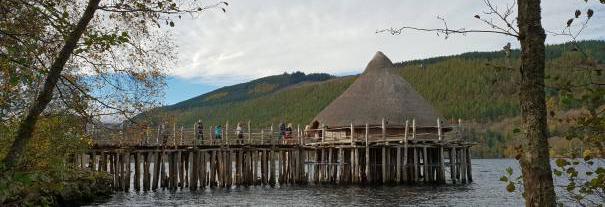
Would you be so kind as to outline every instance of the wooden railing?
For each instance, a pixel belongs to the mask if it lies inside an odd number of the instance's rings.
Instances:
[[[113,129],[94,127],[88,130],[88,134],[92,136],[95,146],[163,146],[167,148],[183,146],[241,145],[295,145],[342,144],[350,143],[352,145],[359,143],[390,142],[398,142],[403,143],[411,140],[458,141],[465,137],[460,122],[457,126],[453,126],[451,131],[447,133],[442,132],[441,122],[437,122],[437,133],[417,133],[414,121],[408,121],[401,127],[406,130],[402,133],[386,132],[387,127],[398,127],[393,125],[386,126],[384,120],[381,126],[371,126],[367,124],[363,127],[353,126],[328,129],[322,126],[318,129],[302,130],[298,127],[290,132],[289,136],[284,136],[272,126],[254,129],[248,128],[241,128],[238,135],[238,129],[228,128],[228,124],[222,129],[221,138],[216,137],[214,125],[200,130],[197,126],[191,128],[177,127],[167,128],[162,126],[155,128],[139,128]],[[350,132],[339,136],[327,136],[330,131],[341,131]],[[381,130],[380,134],[369,132]],[[360,135],[359,131],[365,132]]]

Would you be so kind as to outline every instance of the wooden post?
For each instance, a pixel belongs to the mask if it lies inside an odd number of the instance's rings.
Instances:
[[[316,162],[314,166],[313,176],[313,180],[315,183],[319,183],[319,179],[320,169],[319,164],[320,166],[321,160],[319,154],[320,154],[320,150],[317,148],[315,148],[314,153],[314,159]]]
[[[355,140],[354,142],[354,136],[355,132],[353,123],[351,123],[350,126],[350,141],[352,146],[356,145],[354,144]]]
[[[413,147],[413,159],[414,165],[413,163],[414,181],[412,182],[418,182],[419,180],[419,174],[418,163],[419,165],[418,152],[417,147]]]
[[[416,137],[416,123],[414,118],[412,121],[412,139],[415,139]]]
[[[177,163],[176,167],[178,168],[178,176],[179,182],[178,180],[177,186],[181,188],[181,190],[184,186],[184,174],[183,169],[184,171],[183,160],[183,156],[182,151],[179,150],[177,153]]]
[[[473,182],[472,174],[472,170],[471,157],[470,147],[466,147],[466,152],[467,168],[467,172],[468,182],[471,183]]]
[[[153,181],[152,184],[152,190],[156,190],[158,187],[159,178],[160,168],[163,165],[162,160],[162,156],[163,152],[155,152],[154,154],[156,155],[156,159],[154,163]]]
[[[251,125],[249,120],[247,123],[248,129],[247,127],[248,133],[248,144],[251,144],[251,136],[252,138],[251,131]]]
[[[328,166],[327,164],[328,170],[326,171],[328,171],[327,175],[329,183],[330,182],[332,182],[332,174],[333,164],[332,166],[333,161],[333,157],[332,148],[329,148],[328,151]]]
[[[382,179],[383,183],[385,183],[387,182],[386,175],[387,177],[386,171],[387,171],[386,154],[386,148],[384,145],[382,148],[382,159],[381,163],[382,169]]]
[[[256,150],[253,150],[251,153],[251,157],[252,165],[251,163],[252,169],[252,185],[256,185],[257,181],[257,165],[258,167],[257,160],[257,156],[258,154]]]
[[[424,182],[427,183],[428,183],[429,180],[427,179],[429,178],[428,173],[429,170],[428,161],[427,147],[425,145],[423,148],[423,174]]]
[[[365,125],[365,173],[368,184],[369,183],[371,182],[370,163],[370,154],[368,138],[369,134],[369,126],[367,122]]]
[[[140,173],[141,175],[140,168],[140,161],[141,161],[140,157],[140,153],[136,152],[134,155],[135,174],[134,177],[134,189],[137,191],[141,190],[140,189]]]
[[[441,146],[439,148],[439,165],[440,163],[439,172],[439,183],[441,184],[445,184],[445,163],[444,152],[444,148],[445,147]]]
[[[464,148],[461,148],[459,157],[460,155],[461,164],[460,169],[461,183],[465,184],[467,182],[466,175],[467,166],[466,163],[466,152]]]
[[[217,150],[214,149],[210,151],[209,158],[209,178],[208,185],[212,187],[216,186],[217,184],[216,179],[217,181],[217,175],[216,177],[217,169],[217,157],[218,155]]]
[[[441,141],[442,139],[442,133],[441,122],[439,118],[437,118],[437,122],[438,136],[438,140]]]
[[[336,174],[336,183],[339,184],[340,184],[342,179],[343,167],[344,167],[343,162],[344,160],[342,156],[343,152],[342,148],[340,147],[339,146],[338,151],[337,158],[338,166]]]
[[[407,181],[408,179],[408,166],[407,168],[408,160],[408,142],[407,138],[408,138],[408,127],[409,122],[407,119],[405,122],[404,139],[403,137],[404,150],[403,155],[404,153],[403,164],[403,175],[404,181]]]
[[[463,136],[462,131],[462,120],[460,119],[458,119],[458,128],[457,132],[458,138],[461,138]]]
[[[385,120],[386,119],[382,118],[382,122],[381,126],[382,132],[382,138],[385,143],[385,145],[387,144],[386,139],[386,125]]]
[[[360,174],[359,157],[359,152],[357,146],[355,146],[351,149],[354,151],[354,171],[355,183],[360,183]]]
[[[197,189],[198,183],[199,177],[198,179],[199,171],[199,156],[200,158],[199,153],[195,145],[191,152],[190,150],[191,157],[191,161],[189,177],[189,187],[191,191],[196,191]],[[194,137],[195,141],[196,137]]]
[[[144,191],[146,191],[150,190],[150,175],[151,177],[150,168],[150,156],[149,152],[144,152],[143,157],[144,166],[143,171],[143,187]]]
[[[270,185],[275,185],[276,181],[275,178],[276,180],[275,171],[276,173],[275,162],[275,149],[276,148],[272,147],[270,153]]]
[[[197,142],[199,135],[197,135],[204,132],[199,131],[197,126],[199,125],[197,124],[201,122],[199,119],[197,123],[194,123],[193,128],[194,135],[193,136],[193,149],[197,149]]]
[[[401,181],[401,146],[399,145],[397,146],[396,163],[396,182],[398,185]]]
[[[173,145],[175,149],[177,149],[176,134],[176,122],[174,122],[173,125],[173,132],[172,130],[173,134]]]
[[[228,145],[229,145],[229,138],[228,136],[229,132],[228,134],[229,130],[229,123],[230,122],[226,121],[224,133],[225,134],[224,139],[225,137],[225,144]]]
[[[264,129],[261,129],[261,146],[263,144],[264,136]]]
[[[125,160],[124,161],[125,168],[124,175],[124,191],[126,192],[129,190],[130,186],[130,177],[131,173],[130,160],[130,155],[131,155],[129,151],[125,152],[127,153],[124,153]]]
[[[184,130],[183,126],[181,126],[180,131],[180,145],[181,145],[185,144],[183,143],[184,133],[183,135]],[[195,140],[195,135],[194,138]]]
[[[457,148],[454,147],[450,148],[450,155],[449,153],[450,159],[450,171],[452,183],[455,184],[457,183],[456,168],[457,163],[456,160],[456,149]]]
[[[271,124],[270,129],[270,133],[269,137],[270,139],[270,143],[275,144],[274,139],[274,133],[273,124]]]
[[[200,158],[202,162],[200,168],[201,168],[200,177],[200,184],[201,188],[205,188],[208,184],[209,186],[209,177],[211,172],[209,171],[211,163],[210,159],[212,158],[207,150],[201,152],[201,158]]]
[[[168,168],[170,168],[171,157],[169,151],[168,153],[162,150],[160,153],[161,153],[160,170],[159,177],[160,175],[160,186],[164,189],[171,186],[169,186],[170,182],[169,177],[167,170],[168,170],[166,165],[168,165]]]

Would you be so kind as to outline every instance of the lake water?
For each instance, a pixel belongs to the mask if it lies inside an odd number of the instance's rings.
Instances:
[[[93,205],[94,206],[198,206],[202,205],[215,206],[366,206],[370,205],[403,206],[523,206],[524,202],[520,193],[510,193],[506,191],[503,183],[498,180],[504,174],[507,167],[513,167],[518,172],[518,161],[509,159],[473,159],[472,165],[474,183],[465,185],[425,186],[368,186],[346,185],[342,186],[334,185],[309,185],[305,186],[293,185],[274,187],[257,186],[253,187],[233,187],[229,189],[215,188],[192,192],[186,190],[174,192],[167,191],[149,192],[122,192],[114,194],[112,198]]]

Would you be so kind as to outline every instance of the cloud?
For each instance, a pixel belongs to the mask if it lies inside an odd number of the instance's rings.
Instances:
[[[481,1],[455,0],[451,1],[433,0],[421,1],[413,0],[405,1],[393,0],[385,1],[337,0],[283,1],[233,0],[225,13],[218,11],[204,14],[197,18],[185,18],[176,24],[175,37],[179,50],[179,63],[169,74],[174,76],[216,86],[224,86],[265,76],[298,70],[309,73],[314,72],[325,72],[333,74],[348,74],[361,72],[375,51],[381,50],[394,61],[398,61],[454,54],[470,51],[498,50],[508,42],[512,42],[514,46],[518,46],[513,38],[490,34],[474,34],[463,36],[453,36],[446,40],[431,33],[411,31],[399,36],[392,36],[388,34],[374,34],[377,29],[403,25],[425,27],[434,27],[442,25],[436,16],[445,17],[451,27],[479,28],[488,29],[473,17],[486,9]],[[543,2],[543,25],[548,30],[559,31],[576,8],[584,11],[589,7],[595,9],[595,14],[588,29],[582,34],[585,39],[603,38],[605,10],[597,3],[587,4],[581,1],[552,0]],[[548,36],[547,43],[557,43],[565,41],[565,37]],[[512,1],[493,1],[500,2],[502,7]]]

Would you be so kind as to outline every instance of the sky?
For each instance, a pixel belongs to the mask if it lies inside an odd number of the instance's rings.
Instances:
[[[451,36],[447,39],[433,33],[409,31],[396,36],[385,33],[376,34],[376,30],[400,26],[439,27],[443,24],[436,16],[445,18],[450,28],[491,29],[473,17],[476,13],[487,19],[484,13],[487,9],[482,0],[378,0],[374,1],[352,0],[228,0],[229,4],[225,13],[219,10],[208,11],[198,16],[184,16],[170,31],[177,45],[178,55],[177,65],[170,69],[165,104],[173,104],[194,97],[221,87],[248,81],[265,76],[297,71],[308,73],[329,73],[335,75],[359,74],[376,51],[382,51],[394,62],[475,51],[489,51],[500,50],[508,41],[516,48],[520,47],[514,38],[495,34],[472,34]],[[584,13],[590,7],[596,12],[579,39],[605,39],[605,6],[599,4],[597,0],[592,0],[587,3],[581,0],[544,0],[542,4],[543,27],[548,31],[558,32],[565,28],[565,24],[577,8]],[[547,35],[547,44],[561,43],[570,39],[560,36]],[[493,0],[500,10],[513,2],[508,0]]]

